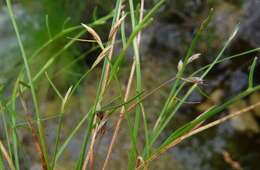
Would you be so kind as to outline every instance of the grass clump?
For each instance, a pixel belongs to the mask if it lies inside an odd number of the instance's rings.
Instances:
[[[213,16],[213,9],[198,29],[185,56],[178,64],[177,74],[170,76],[169,80],[149,91],[144,91],[143,84],[140,48],[141,31],[153,23],[153,18],[165,2],[165,0],[160,0],[149,10],[144,10],[144,1],[135,4],[133,0],[117,0],[113,11],[104,17],[98,18],[92,23],[86,23],[76,26],[67,28],[54,35],[50,35],[49,40],[45,43],[30,56],[26,53],[15,18],[10,0],[5,0],[20,49],[23,63],[17,76],[11,96],[7,96],[2,92],[0,107],[5,139],[0,141],[0,166],[3,170],[7,166],[11,169],[20,170],[22,162],[19,157],[22,153],[23,147],[19,134],[18,119],[23,119],[32,137],[42,168],[48,170],[57,169],[57,165],[67,148],[78,132],[83,132],[83,140],[78,158],[75,164],[75,169],[94,169],[95,148],[98,144],[98,139],[108,121],[111,122],[112,116],[116,118],[113,134],[103,161],[102,169],[108,169],[109,161],[113,158],[112,153],[123,121],[127,121],[129,139],[132,147],[126,151],[128,155],[125,165],[125,169],[148,169],[150,162],[185,139],[240,114],[257,107],[259,103],[233,114],[212,122],[206,120],[220,113],[237,101],[255,92],[260,90],[260,85],[254,86],[253,80],[257,57],[253,62],[249,74],[248,89],[220,104],[212,107],[178,129],[173,131],[161,142],[160,137],[181,107],[185,105],[190,94],[199,88],[208,74],[217,64],[230,59],[260,50],[256,49],[222,59],[223,54],[237,34],[239,27],[236,28],[212,62],[187,76],[188,66],[199,59],[199,55],[193,52],[201,36],[206,29]],[[48,73],[55,65],[55,60],[72,45],[78,41],[83,41],[87,43],[95,43],[100,52],[92,66],[72,85],[63,93],[59,89],[52,80],[56,76]],[[62,129],[66,124],[63,119],[71,97],[75,95],[80,88],[81,83],[95,71],[102,64],[100,76],[96,89],[94,102],[89,109],[81,118],[75,127],[71,127],[71,132],[63,138]],[[45,125],[46,121],[40,108],[42,98],[37,93],[40,82],[40,78],[45,79],[51,88],[54,95],[58,97],[60,104],[59,112],[52,119],[58,119],[57,128],[55,132],[55,140],[51,144],[46,142]],[[154,122],[149,123],[143,101],[167,85],[171,86],[168,96]],[[69,38],[69,42],[54,54],[40,67],[32,74],[32,63],[38,56],[42,52],[55,41],[72,32],[76,32],[75,36]],[[120,77],[120,71],[123,67],[126,54],[130,47],[134,51],[125,89]],[[107,36],[107,42],[104,42],[95,29],[95,27],[111,21],[111,28]],[[105,103],[107,93],[112,86],[116,86],[118,96],[111,96],[112,103]],[[125,22],[129,20],[132,30],[130,36],[126,35]],[[61,74],[79,59],[76,59],[57,72]],[[118,54],[113,51],[118,40],[122,47]],[[24,96],[30,95],[33,105],[29,106]],[[82,35],[88,33],[93,39],[87,40],[81,39]],[[140,136],[144,136],[144,142],[141,142]],[[184,86],[189,87],[187,91],[184,91]],[[117,104],[113,105],[115,100]],[[179,95],[184,92],[183,96]]]

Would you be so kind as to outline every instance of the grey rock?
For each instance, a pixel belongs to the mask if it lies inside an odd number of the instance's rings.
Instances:
[[[259,125],[258,124],[255,118],[251,112],[247,112],[245,113],[244,113],[239,116],[233,118],[230,122],[232,127],[236,130],[242,132],[248,132],[259,133],[260,131]],[[242,101],[239,101],[235,104],[230,107],[229,110],[230,114],[235,113],[246,107],[247,107],[247,103],[245,101],[241,100]]]
[[[254,47],[258,47],[260,44],[260,5],[260,1],[258,0],[250,0],[245,3],[244,8],[245,14],[243,22],[241,23],[240,36],[243,39],[247,41]]]
[[[158,25],[157,31],[155,32],[155,36],[157,43],[161,46],[171,50],[176,50],[176,48],[180,43],[181,39],[181,35],[176,25],[172,24],[168,24],[164,25],[160,24],[162,25]]]
[[[30,168],[30,170],[41,170],[42,168],[40,164],[36,163],[34,163]]]
[[[241,70],[239,70],[235,71],[232,75],[231,73],[230,85],[231,93],[236,93],[243,89],[243,88],[247,86],[247,81],[248,77],[247,74],[243,73]]]

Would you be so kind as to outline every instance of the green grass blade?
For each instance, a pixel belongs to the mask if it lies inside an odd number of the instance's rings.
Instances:
[[[84,115],[84,116],[80,121],[75,128],[73,128],[72,132],[70,134],[66,139],[65,142],[59,147],[55,160],[56,158],[55,162],[57,162],[59,158],[60,158],[70,142],[76,134],[84,124],[89,117],[91,112],[93,109],[92,107],[89,112]]]
[[[35,112],[37,118],[37,122],[39,135],[41,147],[43,151],[44,157],[44,158],[48,164],[48,162],[47,151],[44,137],[43,128],[43,127],[40,120],[40,112],[37,99],[33,82],[30,69],[29,66],[28,58],[27,57],[25,51],[20,35],[18,27],[16,23],[14,14],[12,8],[11,2],[10,0],[6,0],[8,10],[9,16],[10,14],[11,21],[15,31],[17,39],[21,52],[22,57],[24,62],[26,72],[29,83],[31,87],[31,92],[33,100]],[[19,169],[19,167],[20,166],[16,165],[18,167],[15,167]]]
[[[49,16],[47,15],[45,16],[45,20],[46,28],[48,33],[49,39],[52,39],[52,36],[49,24]]]
[[[163,143],[162,147],[165,146],[174,140],[175,140],[191,130],[197,126],[211,117],[222,111],[227,108],[231,105],[240,100],[251,94],[256,91],[258,91],[260,90],[260,86],[256,86],[256,87],[249,89],[243,92],[229,100],[225,102],[221,105],[219,106],[215,106],[203,113],[195,119],[189,123],[186,124],[182,127],[177,130]]]
[[[255,57],[253,62],[250,68],[250,70],[248,82],[248,88],[253,88],[254,74],[257,61],[257,57]]]
[[[59,91],[49,77],[48,73],[46,72],[45,71],[45,75],[48,81],[56,94],[62,101],[63,99],[63,97]]]
[[[87,145],[89,141],[93,127],[93,123],[95,116],[96,111],[98,111],[99,110],[101,106],[101,102],[103,98],[104,93],[104,89],[105,91],[107,85],[107,81],[106,77],[108,74],[109,62],[108,58],[105,58],[105,60],[103,64],[102,72],[99,84],[98,85],[97,93],[95,101],[93,108],[90,112],[89,118],[88,121],[88,126],[84,137],[80,155],[77,164],[76,169],[78,170],[82,169],[83,163],[83,161],[85,158],[86,151]],[[115,11],[113,15],[113,16],[112,27],[120,16],[122,0],[117,0],[116,3]],[[108,44],[107,47],[111,45],[112,44]]]
[[[194,84],[188,91],[181,100],[174,108],[174,109],[171,114],[167,117],[160,127],[153,133],[151,145],[155,143],[156,139],[160,136],[161,133],[171,120],[172,118],[179,109],[183,104],[192,92],[196,89],[197,85],[198,84]],[[207,69],[202,75],[201,77],[203,80],[206,76],[216,64],[218,61],[222,56],[224,52],[233,39],[237,33],[238,31],[238,27],[237,27],[224,45],[223,47],[215,59],[210,65]]]
[[[175,105],[171,104],[173,100],[174,99],[176,98],[180,91],[180,87],[178,90],[178,86],[180,85],[180,79],[176,79],[176,80],[172,86],[170,93],[163,107],[161,113],[160,111],[159,116],[155,124],[153,131],[153,133],[157,133],[156,132],[165,121],[164,119],[168,117],[167,113],[169,113],[174,106]],[[185,72],[188,61],[193,52],[194,49],[202,33],[207,27],[212,18],[213,14],[213,10],[211,10],[208,16],[201,25],[197,32],[196,33],[193,39],[185,57],[184,58],[182,69],[180,69],[177,73],[176,77],[183,77],[184,72]]]
[[[74,39],[72,39],[63,47],[55,54],[47,61],[33,78],[33,80],[34,82],[39,79],[40,76],[53,64],[54,64],[54,62],[57,58],[58,57],[66,50],[76,42],[76,40]],[[82,36],[86,31],[84,30],[82,31],[75,36],[74,38],[78,38]]]
[[[135,36],[132,43],[134,51],[134,55],[136,75],[136,93],[141,93],[142,89],[142,79],[141,72],[140,57],[138,45],[137,38]],[[139,103],[138,107],[136,109],[134,125],[133,134],[134,132],[134,143],[137,144],[138,132],[140,124],[141,116],[141,103],[140,98],[137,98],[137,102]],[[133,2],[133,0],[129,0],[130,12],[132,27],[133,31],[137,26],[137,25],[135,13]],[[135,147],[136,149],[136,146]],[[136,154],[137,156],[137,153]]]
[[[57,131],[56,135],[54,154],[51,166],[51,169],[54,169],[56,164],[56,157],[58,149],[60,142],[61,134],[63,119],[65,112],[65,107],[66,103],[67,103],[72,91],[72,87],[70,87],[67,91],[64,97],[62,97],[62,102],[60,110],[60,114],[59,118]]]

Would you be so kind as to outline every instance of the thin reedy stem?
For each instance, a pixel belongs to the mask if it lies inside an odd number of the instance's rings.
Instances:
[[[30,116],[29,111],[27,105],[25,101],[22,93],[21,92],[21,88],[19,88],[19,92],[21,97],[20,96],[20,101],[23,109],[26,116],[27,123],[29,128],[30,128],[34,143],[35,147],[41,161],[42,170],[47,170],[47,164],[45,158],[44,160],[44,156],[40,143],[39,138],[37,134],[37,130],[35,128],[32,123],[31,114]]]
[[[86,170],[87,168],[87,164],[88,166],[89,161],[91,161],[89,166],[91,170],[92,169],[93,169],[94,154],[94,150],[95,144],[97,137],[98,134],[101,133],[103,126],[104,128],[107,121],[107,116],[106,116],[102,118],[99,123],[96,124],[96,128],[94,129],[92,137],[92,141],[91,141],[88,153],[85,160],[84,161],[83,167],[82,170]]]
[[[94,157],[93,159],[94,155],[94,149],[96,138],[98,131],[98,127],[96,127],[93,132],[92,139],[90,145],[89,150],[83,164],[82,170],[87,170],[87,166],[89,161],[92,160],[93,162]],[[93,168],[91,164],[90,165],[90,169],[91,169]]]
[[[176,77],[182,77],[186,69],[186,67],[188,63],[189,58],[190,58],[195,47],[202,33],[207,27],[211,19],[213,14],[213,10],[211,10],[208,17],[203,21],[195,35],[192,41],[185,57],[184,56],[184,60],[182,68],[179,70],[178,71]],[[164,121],[163,119],[168,116],[166,115],[168,110],[171,105],[171,103],[172,99],[177,97],[178,93],[176,91],[180,83],[180,81],[178,78],[175,83],[174,83],[172,87],[169,95],[163,107],[155,124],[153,130],[153,132],[159,129],[161,125]]]
[[[27,77],[29,82],[30,88],[34,106],[36,118],[37,118],[38,133],[39,133],[41,147],[43,150],[44,158],[48,164],[48,162],[47,152],[44,134],[43,126],[40,120],[40,112],[37,98],[33,81],[31,74],[31,73],[28,60],[25,51],[20,35],[18,27],[16,23],[15,17],[13,12],[11,2],[10,0],[6,0],[7,5],[9,14],[16,34],[17,39],[21,52],[24,63],[25,68]],[[48,168],[48,165],[47,166]]]
[[[120,110],[119,117],[116,123],[115,129],[113,133],[113,134],[108,150],[105,161],[103,165],[103,168],[101,169],[105,170],[111,154],[114,144],[119,132],[120,126],[123,120],[125,112],[125,106],[123,105]],[[132,83],[134,75],[135,69],[135,65],[133,62],[132,67],[128,81],[128,82],[125,94],[124,101],[128,101],[127,100],[129,96]]]
[[[83,28],[80,24],[79,26],[75,26],[68,28],[64,29],[56,35],[50,39],[46,42],[40,47],[31,55],[30,60],[34,59],[35,57],[39,56],[40,53],[46,48],[54,42],[65,35],[78,30]],[[97,20],[92,23],[89,24],[89,26],[94,26],[103,24],[109,19],[112,17],[112,13],[108,14],[108,15],[101,18]]]
[[[41,46],[29,57],[28,62],[31,63],[35,57],[40,56],[40,53],[49,46],[57,40],[65,36],[65,35],[75,31],[83,28],[81,25],[79,26],[75,26],[68,28],[64,29],[59,33],[50,39]],[[52,56],[51,56],[45,64],[40,71],[38,71],[36,75],[32,78],[34,83],[46,70],[46,69],[50,67],[54,62],[57,57],[58,57],[66,50],[75,42],[76,42],[75,38],[74,38],[68,42],[68,43],[64,45],[64,47],[57,52]],[[111,12],[111,13],[99,19],[94,21],[94,22],[89,24],[89,26],[96,26],[104,24],[104,23],[112,17],[113,12]],[[86,30],[83,30],[75,36],[76,38],[81,36],[82,35],[86,32]],[[20,74],[24,69],[23,67],[20,72]],[[23,90],[25,90],[24,88]]]
[[[121,124],[124,118],[125,114],[125,106],[123,105],[120,110],[118,119],[116,123],[115,129],[111,140],[106,158],[102,169],[105,170],[109,159],[115,142],[119,132]],[[128,100],[130,92],[132,85],[133,80],[137,62],[136,61],[138,60],[134,59],[132,65],[130,73],[128,80],[128,82],[124,98],[124,102],[126,102]],[[132,10],[131,13],[131,17],[133,25],[133,30],[135,26],[135,22],[133,14],[133,8],[131,0],[130,2]],[[142,1],[140,19],[140,23],[143,17],[143,4],[144,2]],[[138,44],[140,44],[141,36],[141,32],[139,32],[138,37]],[[133,142],[134,142],[134,147],[137,152],[136,143],[136,142],[132,141]],[[134,42],[136,42],[135,39]]]
[[[5,114],[3,112],[7,109],[3,107],[1,102],[0,105],[1,105],[0,107],[2,114],[1,112],[2,116],[3,126],[6,139],[7,146],[7,150],[8,150],[10,156],[12,154],[11,149],[11,144],[10,140],[11,140],[9,136],[8,125],[7,118]]]
[[[8,153],[8,152],[4,146],[2,141],[0,139],[0,149],[4,157],[8,163],[9,166],[11,170],[16,170],[16,169],[12,160]]]
[[[62,96],[61,95],[58,91],[59,90],[56,90],[60,97],[61,97],[61,101],[60,114],[58,122],[58,126],[56,135],[54,154],[51,166],[51,169],[55,169],[56,162],[56,158],[58,150],[58,147],[60,142],[62,126],[63,119],[65,112],[65,106],[68,101],[69,97],[71,94],[72,90],[72,86],[71,86],[66,93],[64,97]],[[55,86],[54,89],[56,89]],[[51,84],[51,81],[50,82]]]
[[[82,167],[85,155],[85,151],[88,141],[90,135],[92,130],[94,117],[97,110],[100,110],[101,106],[101,102],[103,98],[104,93],[107,85],[109,72],[109,58],[106,58],[103,65],[101,78],[100,81],[97,91],[97,94],[94,106],[94,108],[91,113],[89,122],[89,126],[88,126],[86,135],[85,135],[79,161],[77,165],[77,169],[82,169]],[[113,28],[113,24],[114,26],[118,21],[121,13],[122,5],[122,0],[118,0],[116,4],[116,8],[113,19],[112,23],[111,32]],[[116,32],[113,36],[111,43],[107,45],[111,47],[110,50],[111,50],[109,56],[111,59],[113,52],[113,50],[115,42]]]
[[[256,107],[260,106],[260,102],[256,102],[258,103],[249,106],[234,113],[232,113],[217,120],[209,123],[193,130],[178,138],[166,146],[164,148],[157,151],[151,157],[145,161],[138,167],[137,166],[136,170],[139,170],[143,168],[148,163],[158,158],[159,156],[183,141],[184,140],[194,135],[204,131],[208,129],[223,123],[227,121],[250,111],[251,110],[255,109]]]
[[[137,37],[134,38],[132,44],[133,47],[135,64],[136,68],[135,67],[136,73],[136,93],[140,93],[142,90],[142,79],[141,72],[140,57],[138,40],[138,34],[140,38],[141,38],[140,32],[138,33]],[[133,130],[135,143],[137,143],[137,139],[139,127],[141,114],[141,102],[138,104],[140,104],[139,107],[136,108],[135,117],[134,126]],[[130,11],[131,17],[132,29],[134,30],[138,23],[137,24],[136,19],[134,7],[133,0],[129,0]],[[141,98],[137,98],[137,102],[139,102],[138,100]],[[139,23],[143,22],[140,19]],[[135,153],[136,155],[137,155],[137,153]]]
[[[12,142],[13,152],[15,163],[16,169],[19,169],[20,167],[19,163],[18,148],[18,138],[16,124],[17,115],[16,110],[16,97],[15,97],[18,92],[19,84],[20,79],[22,78],[22,74],[19,74],[19,75],[16,81],[12,92],[12,96],[11,101],[12,101],[11,105],[11,109],[7,107],[7,114],[8,112],[10,116],[11,114],[11,123],[12,121],[11,130]],[[10,145],[10,143],[8,143],[8,148]],[[12,155],[11,153],[10,155]],[[8,134],[7,135],[8,137]]]
[[[71,133],[60,148],[59,149],[57,153],[56,160],[57,161],[59,159],[66,148],[66,147],[75,135],[83,125],[87,119],[88,119],[93,108],[91,108],[89,112],[84,116],[75,128],[73,128],[73,131]],[[141,99],[141,100],[145,100],[146,98],[150,96],[154,93],[156,92],[163,87],[168,84],[175,80],[175,76],[174,78],[168,80],[163,83],[149,92],[150,93],[145,94]],[[138,104],[139,103],[134,103],[128,108],[126,112],[129,112],[133,110]],[[124,103],[118,106],[112,108],[115,109],[124,105],[128,104],[133,101],[136,97],[132,98],[134,99],[131,99]],[[54,118],[60,116],[52,116],[54,117],[46,118],[45,118],[46,120]],[[109,110],[111,110],[110,108]]]
[[[116,136],[115,135],[115,131],[114,134],[113,134],[111,142],[108,148],[107,154],[104,162],[102,168],[102,170],[105,170],[107,166],[111,152],[112,152],[113,144]],[[119,19],[119,17],[121,13],[122,2],[120,0],[119,5],[120,11],[116,19],[117,22]],[[107,71],[106,80],[107,81],[109,81],[109,78],[108,73]],[[113,42],[114,40],[115,42],[116,34],[114,34],[113,38]],[[113,53],[113,52],[112,50],[110,56],[109,60],[111,60],[111,57]],[[119,126],[121,122],[117,122],[117,125],[115,126]],[[108,69],[105,70],[108,71],[109,71],[109,67]],[[112,29],[111,30],[112,32]]]
[[[115,75],[119,70],[119,67],[122,62],[122,61],[124,57],[127,52],[128,49],[132,44],[134,40],[141,30],[142,30],[148,26],[153,20],[152,18],[154,15],[160,8],[165,2],[165,0],[160,0],[145,16],[143,20],[138,24],[135,27],[128,39],[125,46],[123,48],[120,52],[115,62],[111,71],[110,81]]]
[[[175,107],[171,114],[172,115],[169,115],[159,128],[155,130],[150,144],[151,144],[150,146],[154,144],[156,140],[159,136],[163,130],[167,125],[178,110],[189,96],[196,88],[198,84],[195,83],[187,92],[182,99]],[[238,27],[237,27],[222,48],[217,56],[207,69],[208,70],[205,70],[200,78],[203,79],[206,77],[206,76],[211,70],[219,60],[222,56],[224,52],[233,39],[237,33],[238,31]]]
[[[142,104],[140,105],[143,118],[144,127],[145,139],[145,151],[149,156],[149,152],[150,152],[148,147],[149,145],[149,135],[147,121],[145,110]],[[140,23],[143,19],[144,15],[144,0],[140,0],[141,5],[140,6],[140,14],[139,21]],[[140,48],[141,39],[141,35],[142,33],[140,32],[137,38],[138,47]]]
[[[93,24],[102,24],[113,16],[112,26],[109,35],[107,44],[103,44],[98,35],[98,43],[103,51],[92,66],[79,80],[76,85],[70,88],[64,98],[47,75],[47,77],[53,89],[62,101],[61,112],[58,126],[53,160],[49,163],[47,145],[45,139],[44,132],[39,105],[35,88],[35,83],[42,75],[42,74],[54,64],[56,59],[76,41],[80,40],[80,36],[84,34],[86,30],[81,31],[45,62],[43,66],[33,77],[30,67],[32,59],[37,56],[54,41],[68,33],[78,30],[81,26],[64,29],[64,24],[60,33],[56,35],[51,35],[51,31],[49,27],[48,16],[46,16],[46,25],[49,36],[49,40],[44,44],[29,58],[26,54],[12,8],[11,0],[6,0],[8,10],[17,38],[21,52],[24,65],[21,70],[15,86],[11,100],[11,108],[8,103],[5,108],[10,115],[10,125],[4,122],[6,131],[9,154],[0,139],[0,148],[2,155],[0,153],[0,168],[5,166],[3,158],[5,158],[11,170],[19,170],[19,151],[18,153],[19,140],[16,130],[17,127],[16,98],[23,95],[17,93],[17,89],[20,84],[18,80],[24,81],[24,73],[27,77],[29,83],[25,82],[21,92],[29,89],[32,97],[37,125],[37,129],[34,129],[31,119],[29,119],[28,124],[34,138],[36,147],[42,162],[42,169],[50,170],[55,169],[55,165],[76,133],[87,121],[87,127],[83,138],[81,151],[76,166],[76,170],[85,170],[89,167],[91,170],[94,166],[94,151],[97,140],[97,136],[102,125],[102,121],[98,122],[96,113],[104,109],[107,117],[114,113],[119,113],[113,134],[102,169],[103,170],[107,168],[110,158],[124,118],[126,117],[130,132],[130,141],[132,145],[129,152],[129,162],[128,169],[142,168],[147,169],[150,162],[155,159],[160,155],[187,138],[191,136],[230,119],[254,108],[260,105],[260,102],[235,113],[200,127],[199,126],[214,115],[222,111],[235,102],[252,93],[260,89],[260,86],[253,87],[253,80],[256,63],[256,58],[250,70],[249,79],[249,86],[247,90],[243,92],[219,106],[215,106],[204,112],[194,120],[189,122],[179,129],[170,134],[163,144],[153,151],[153,145],[176,113],[185,103],[190,94],[198,87],[198,83],[194,83],[181,98],[177,97],[186,83],[184,75],[188,64],[188,60],[191,56],[193,51],[202,32],[208,24],[212,15],[203,23],[194,38],[183,61],[183,66],[178,72],[176,76],[150,91],[143,96],[140,51],[141,31],[152,22],[152,17],[167,0],[158,0],[155,6],[144,17],[144,0],[140,0],[140,9],[135,10],[134,0],[128,0],[130,12],[132,28],[132,32],[127,40],[125,33],[125,29],[122,23],[126,16],[122,10],[124,0],[117,0],[115,10],[103,20],[96,20]],[[62,118],[65,113],[65,105],[67,100],[76,90],[83,79],[103,60],[102,72],[97,88],[94,103],[89,110],[72,130],[65,142],[59,147],[62,124]],[[165,85],[173,81],[174,82],[168,97],[150,134],[145,110],[142,104],[145,99]],[[134,54],[130,73],[125,91],[121,89],[122,87],[118,79],[118,74],[129,47],[133,47]],[[103,104],[105,95],[112,79],[116,81],[120,94],[120,104],[106,110]],[[199,78],[204,79],[215,65],[226,60],[220,58],[229,44],[236,34],[237,30],[234,33],[224,45],[217,56],[212,63],[196,71],[192,75],[200,73]],[[115,62],[112,62],[117,33],[120,24],[123,47],[115,59]],[[141,121],[143,121],[145,141],[144,148],[140,154],[138,149]],[[135,98],[129,100],[134,80],[136,78]],[[135,109],[134,123],[132,123],[128,113]],[[231,58],[250,53],[255,51],[259,51],[260,48],[229,57]],[[11,126],[12,134],[11,132],[12,139],[8,139],[7,129]],[[69,67],[79,60],[77,59],[67,66]],[[139,21],[136,19],[139,14]],[[67,70],[67,67],[60,71]],[[171,102],[176,99],[178,102]],[[3,117],[4,121],[7,121],[4,116]],[[95,34],[95,30],[91,28]]]

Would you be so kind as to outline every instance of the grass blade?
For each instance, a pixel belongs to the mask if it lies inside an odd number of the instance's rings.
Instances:
[[[29,80],[30,87],[34,105],[35,112],[37,119],[38,130],[40,137],[40,141],[42,149],[43,149],[44,158],[48,163],[47,151],[44,137],[43,128],[43,127],[40,120],[40,111],[38,105],[38,103],[34,86],[32,78],[31,73],[29,66],[29,64],[25,51],[20,35],[18,27],[16,23],[15,18],[10,0],[6,0],[8,11],[9,14],[16,34],[17,39],[21,52],[22,57],[23,59],[26,72],[28,80]]]
[[[11,170],[16,170],[16,169],[12,161],[12,160],[4,146],[1,140],[0,141],[0,149],[4,158],[5,158],[8,163],[9,166]]]
[[[156,129],[153,135],[151,145],[155,143],[156,140],[159,136],[163,130],[171,120],[172,118],[175,114],[192,92],[196,89],[197,85],[198,84],[194,84],[188,91],[184,96],[180,102],[175,106],[173,111],[172,111],[171,115],[169,115],[159,128]],[[224,45],[223,47],[215,59],[210,65],[204,73],[202,74],[201,79],[204,79],[206,76],[211,70],[222,56],[224,52],[233,39],[237,33],[238,31],[238,27],[237,27]]]
[[[253,83],[254,79],[253,81],[254,77],[254,74],[257,61],[257,57],[255,57],[253,62],[250,68],[249,78],[248,81],[248,88],[253,88],[253,85],[254,81]]]

